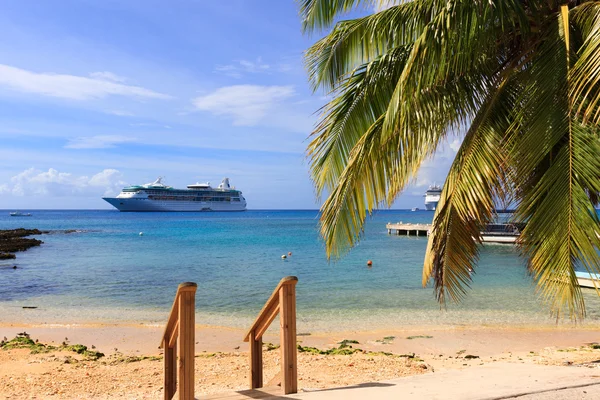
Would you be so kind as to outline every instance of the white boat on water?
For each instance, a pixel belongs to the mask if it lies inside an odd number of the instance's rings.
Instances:
[[[596,288],[600,289],[600,275],[586,272],[578,271],[575,273],[580,287],[591,288]]]
[[[523,224],[507,223],[500,223],[496,224],[487,224],[485,230],[481,232],[481,238],[484,243],[501,243],[514,244],[519,236],[520,234],[520,230],[519,226]]]
[[[241,192],[230,186],[228,178],[224,178],[220,185],[216,188],[211,187],[209,183],[199,183],[188,185],[186,189],[176,189],[163,183],[159,177],[155,182],[142,185],[126,186],[117,197],[108,197],[102,198],[120,211],[137,212],[150,212],[155,211],[170,212],[232,211],[246,211],[246,201]]]
[[[32,214],[30,213],[24,213],[17,211],[13,212],[10,212],[9,215],[12,216],[18,217],[23,216],[32,216]]]

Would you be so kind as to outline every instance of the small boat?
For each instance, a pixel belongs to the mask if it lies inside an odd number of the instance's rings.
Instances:
[[[415,207],[410,210],[414,212],[416,211],[418,211],[421,210],[417,207]]]
[[[580,287],[591,288],[596,288],[600,289],[600,276],[596,274],[592,273],[578,271],[575,273]]]
[[[487,224],[484,231],[480,232],[481,236],[482,242],[487,243],[501,243],[514,244],[519,236],[520,232],[523,228],[525,224],[513,223],[498,223],[494,224]]]
[[[12,213],[11,211],[10,216],[32,216],[32,214],[30,213],[24,213],[17,211],[13,212]]]

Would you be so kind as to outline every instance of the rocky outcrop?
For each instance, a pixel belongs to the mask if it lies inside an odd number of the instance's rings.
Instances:
[[[16,256],[12,253],[20,251],[25,251],[30,248],[41,245],[43,243],[41,240],[25,237],[32,235],[39,235],[45,233],[37,229],[31,229],[17,228],[19,229],[5,230],[0,230],[0,259],[14,259]]]

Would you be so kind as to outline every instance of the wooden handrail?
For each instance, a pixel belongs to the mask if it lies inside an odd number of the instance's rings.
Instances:
[[[164,400],[171,400],[177,392],[179,400],[194,400],[195,327],[195,295],[197,288],[197,284],[192,282],[184,282],[179,285],[161,341],[159,348],[164,348]],[[177,345],[179,337],[179,363],[177,363]],[[176,387],[179,375],[179,388]]]
[[[244,342],[250,342],[250,383],[251,389],[263,387],[262,337],[276,316],[280,313],[280,339],[282,387],[285,394],[297,393],[297,355],[296,332],[296,303],[295,286],[299,279],[294,276],[288,276],[281,280],[263,307],[255,321],[244,338]]]

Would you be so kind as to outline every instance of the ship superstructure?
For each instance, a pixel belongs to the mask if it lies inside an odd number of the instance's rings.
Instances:
[[[217,188],[210,187],[210,183],[199,183],[188,185],[186,189],[176,189],[162,183],[162,177],[151,183],[125,187],[118,196],[102,198],[120,211],[148,212],[153,211],[188,211],[192,212],[205,211],[246,211],[246,201],[241,192],[230,186],[229,179],[225,178]]]
[[[431,185],[424,196],[425,198],[425,206],[427,210],[432,211],[436,210],[439,201],[441,196],[442,188],[437,185]]]

